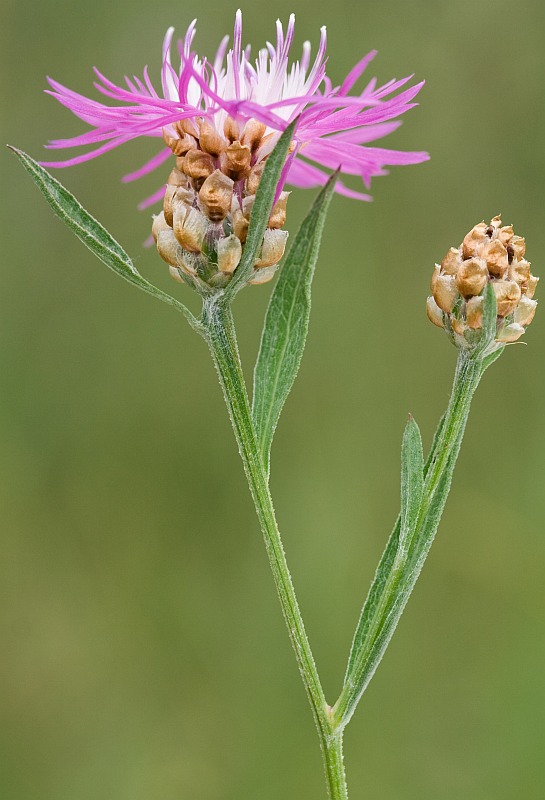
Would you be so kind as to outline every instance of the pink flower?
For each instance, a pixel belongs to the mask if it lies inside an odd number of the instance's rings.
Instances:
[[[271,152],[281,132],[293,118],[298,117],[293,149],[284,168],[280,189],[285,182],[298,187],[322,186],[329,177],[324,170],[340,168],[343,174],[360,176],[367,188],[373,176],[386,174],[385,166],[421,163],[429,158],[427,152],[407,152],[367,146],[372,142],[394,131],[401,123],[396,119],[415,105],[413,101],[423,84],[419,83],[399,91],[411,79],[393,80],[378,88],[373,78],[359,94],[348,94],[376,53],[371,52],[356,64],[340,86],[334,87],[326,74],[326,31],[322,27],[319,48],[312,64],[310,43],[305,43],[300,61],[289,64],[289,54],[294,32],[294,15],[290,17],[285,35],[281,23],[277,22],[277,41],[260,50],[254,64],[250,59],[250,47],[242,48],[242,16],[239,10],[236,15],[232,49],[228,50],[229,36],[224,37],[212,63],[192,52],[196,20],[191,23],[184,38],[176,44],[181,66],[176,70],[170,61],[174,28],[168,29],[163,45],[160,94],[152,83],[146,66],[142,77],[125,78],[126,87],[115,85],[95,68],[97,91],[118,103],[111,106],[83,96],[49,78],[50,94],[91,127],[91,131],[69,139],[53,140],[47,147],[59,149],[92,145],[92,150],[63,161],[49,162],[43,166],[60,167],[82,163],[140,136],[163,137],[167,145],[142,167],[124,177],[123,181],[132,181],[145,175],[167,161],[175,148],[173,142],[187,131],[203,121],[223,138],[226,134],[226,125],[236,125],[242,139],[245,125],[251,120],[261,123],[259,145],[251,157],[254,166]],[[351,190],[338,181],[336,191],[351,197],[369,201],[369,195]],[[165,185],[139,205],[144,208],[162,199]]]

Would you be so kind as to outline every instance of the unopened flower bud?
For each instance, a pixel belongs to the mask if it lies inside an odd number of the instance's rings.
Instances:
[[[204,182],[199,192],[199,202],[201,207],[211,221],[218,222],[222,221],[230,210],[234,185],[233,181],[219,170],[215,170]]]
[[[175,237],[183,248],[191,252],[198,253],[202,251],[202,247],[205,235],[209,224],[207,219],[201,212],[194,208],[190,208],[185,211],[177,207],[174,212],[173,229]]]
[[[219,240],[217,246],[217,258],[219,270],[224,273],[232,274],[238,265],[242,255],[242,246],[240,241],[234,234]]]
[[[261,249],[260,257],[256,260],[255,265],[256,269],[261,269],[275,265],[280,261],[284,253],[285,248],[288,236],[288,231],[273,229],[267,229],[265,232]]]
[[[432,295],[427,302],[427,315],[434,324],[444,328],[459,347],[469,348],[479,341],[478,332],[483,326],[484,291],[490,283],[495,293],[497,310],[496,341],[503,343],[517,341],[533,318],[537,305],[533,298],[538,279],[530,273],[530,263],[524,259],[525,251],[524,238],[514,235],[512,226],[502,226],[500,216],[495,216],[487,226],[483,221],[477,225],[466,235],[459,249],[450,248],[440,265],[436,265],[431,284]]]

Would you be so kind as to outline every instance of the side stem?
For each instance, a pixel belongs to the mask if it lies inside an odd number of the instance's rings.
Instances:
[[[480,351],[460,351],[450,401],[438,436],[426,465],[424,491],[418,516],[407,551],[401,556],[398,547],[400,529],[398,521],[382,558],[361,615],[353,642],[343,689],[334,707],[334,721],[342,730],[349,722],[387,647],[419,575],[432,543],[446,502],[469,414],[472,398],[487,365]]]
[[[342,753],[342,732],[335,730],[329,708],[326,702],[296,597],[276,520],[266,472],[258,445],[239,356],[232,314],[228,303],[219,296],[206,301],[203,308],[202,322],[205,337],[210,349],[216,367],[251,493],[264,537],[266,549],[287,627],[318,730],[324,761],[330,800],[344,800],[348,799]]]

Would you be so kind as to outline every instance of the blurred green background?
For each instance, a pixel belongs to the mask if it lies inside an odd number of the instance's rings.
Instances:
[[[15,159],[5,152],[0,160],[2,196],[0,491],[2,613],[0,795],[7,800],[275,800],[279,797],[317,800],[325,796],[317,738],[283,625],[256,519],[206,347],[177,314],[113,277],[54,217]],[[297,13],[297,47],[328,25],[330,77],[337,83],[367,50],[379,48],[371,71],[383,81],[412,72],[427,80],[420,102],[386,146],[430,150],[432,161],[374,180],[371,205],[335,198],[315,282],[312,328],[303,365],[274,441],[272,487],[300,602],[329,699],[336,697],[361,603],[398,509],[399,442],[408,411],[419,420],[427,447],[449,393],[456,353],[445,337],[426,320],[424,305],[433,263],[476,222],[500,212],[526,237],[535,274],[544,274],[545,11],[540,0],[369,3],[283,0],[244,5],[245,39],[257,45],[273,35],[275,18]],[[351,797],[387,800],[528,800],[545,796],[545,536],[545,373],[545,320],[539,312],[521,347],[511,347],[487,375],[478,394],[440,534],[394,641],[346,735],[346,756]],[[236,5],[215,0],[203,5],[96,0],[92,3],[43,0],[33,6],[2,0],[2,138],[40,158],[44,141],[86,129],[43,91],[47,73],[82,93],[91,93],[93,63],[115,80],[148,64],[157,76],[162,36],[171,23],[181,32],[198,15],[197,50],[210,55],[232,24]],[[183,295],[154,251],[141,248],[151,221],[134,206],[161,182],[160,174],[126,187],[118,178],[151,155],[155,145],[146,141],[126,146],[96,161],[56,174],[134,255],[138,268],[159,285]],[[248,288],[235,304],[241,347],[249,376],[271,286]],[[289,228],[295,231],[314,194],[298,191],[290,199]]]

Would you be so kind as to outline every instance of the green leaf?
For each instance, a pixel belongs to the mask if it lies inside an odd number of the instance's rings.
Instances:
[[[403,433],[401,460],[401,524],[400,545],[402,549],[406,551],[416,524],[422,501],[424,482],[424,462],[421,436],[418,426],[411,416]]]
[[[336,182],[337,174],[333,174],[317,197],[295,238],[281,271],[270,301],[265,320],[259,353],[254,372],[253,417],[260,451],[263,455],[264,463],[268,465],[271,444],[280,413],[297,375],[307,336],[311,302],[311,287],[325,220]]]
[[[139,274],[128,255],[121,246],[99,222],[85,210],[76,198],[57,180],[45,169],[24,152],[10,146],[10,147],[34,181],[55,213],[98,258],[108,267],[123,278],[152,296],[174,307],[184,314],[193,327],[200,331],[200,323],[182,303],[156,287]]]
[[[402,503],[401,512],[380,562],[363,608],[353,641],[342,691],[334,708],[336,723],[343,727],[347,724],[382,658],[415,585],[436,533],[449,491],[456,461],[463,435],[472,397],[482,374],[482,358],[480,354],[461,351],[459,358],[451,399],[447,412],[440,422],[426,464],[422,469],[418,428],[409,421],[405,431],[402,452]],[[420,501],[418,510],[411,497],[412,488]],[[423,484],[417,471],[422,470]]]
[[[286,159],[296,125],[297,118],[283,132],[271,154],[267,158],[263,174],[260,180],[250,218],[250,222],[242,257],[232,279],[225,290],[225,297],[233,297],[246,283],[251,274],[260,249],[272,209],[276,191]]]
[[[490,281],[485,288],[484,293],[482,328],[482,342],[485,348],[496,336],[497,318],[497,305],[495,292]]]

